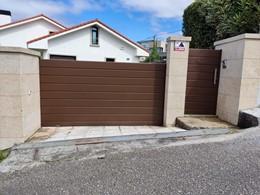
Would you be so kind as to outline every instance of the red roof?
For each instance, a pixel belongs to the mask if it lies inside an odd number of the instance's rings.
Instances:
[[[38,15],[25,19],[9,23],[8,24],[0,25],[0,29],[4,27],[6,27],[10,26],[24,22],[25,22],[38,18],[43,17],[51,21],[60,26],[64,28],[66,28],[66,27],[50,18],[42,14],[41,14],[39,15]]]
[[[138,44],[127,38],[118,32],[108,26],[97,19],[96,19],[94,20],[93,20],[77,25],[55,32],[38,38],[28,41],[27,44],[29,44],[40,40],[54,36],[62,33],[70,31],[74,29],[76,29],[80,27],[82,27],[93,23],[97,23],[96,22],[104,26],[108,29],[115,33],[126,40],[130,42],[141,49],[149,53],[150,52]]]

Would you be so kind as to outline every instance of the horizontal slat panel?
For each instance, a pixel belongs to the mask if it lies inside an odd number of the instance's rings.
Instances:
[[[187,108],[192,109],[215,109],[216,107],[216,105],[211,103],[212,102],[187,102],[186,105]]]
[[[211,83],[210,80],[206,82],[202,80],[188,80],[187,83],[187,87],[191,87],[204,88],[210,88],[214,87],[214,85],[213,80]]]
[[[164,89],[162,87],[158,86],[127,86],[115,85],[111,86],[103,85],[98,85],[78,84],[53,84],[47,83],[49,84],[41,84],[41,90],[44,91],[59,91],[78,92],[127,92],[132,93],[130,92],[149,93],[163,93]]]
[[[161,120],[155,121],[157,120],[144,121],[146,120],[138,121],[133,121],[135,120],[127,121],[90,121],[67,121],[61,120],[63,121],[48,122],[50,121],[42,121],[42,126],[90,126],[101,126],[106,125],[119,126],[117,125],[124,126],[129,126],[129,124],[134,125],[154,125],[158,126],[162,125],[162,124]]]
[[[221,56],[221,52],[220,50],[216,50],[200,49],[190,49],[189,52],[189,57],[204,57],[215,58],[219,59]]]
[[[211,109],[213,110],[208,109],[204,109],[198,108],[200,109],[185,109],[185,114],[192,114],[190,113],[197,115],[195,114],[200,115],[215,115],[216,113],[216,109]]]
[[[42,113],[45,114],[51,113],[54,114],[65,114],[63,113],[70,114],[158,114],[163,113],[163,109],[160,107],[114,107],[94,107],[96,108],[90,107],[61,107],[63,108],[57,107],[42,107]]]
[[[122,93],[110,92],[112,93],[106,92],[74,92],[50,91],[44,91],[41,95],[42,100],[43,99],[87,99],[91,100],[92,99],[96,100],[100,100],[104,99],[104,97],[108,100],[119,100],[117,99],[124,100],[163,100],[164,98],[162,94],[160,93]]]
[[[199,64],[201,66],[219,66],[220,64],[219,58],[202,57],[201,57],[190,57],[188,61],[188,64],[191,66],[197,65]]]
[[[120,70],[119,71],[115,70],[108,71],[106,70],[91,70],[75,69],[69,70],[71,69],[65,69],[61,68],[57,69],[53,68],[43,68],[45,69],[41,69],[41,75],[46,75],[65,76],[76,76],[95,77],[109,77],[128,78],[164,78],[165,74],[166,73],[161,72],[151,71],[131,71],[131,72]]]
[[[106,115],[98,114],[43,114],[42,117],[43,121],[55,122],[56,121],[78,121],[82,122],[87,121],[132,121],[130,120],[139,121],[145,121],[160,120],[161,117],[158,114],[157,116],[153,114],[154,115],[136,114],[109,114],[111,115],[104,114]]]
[[[61,99],[57,100],[55,99],[51,99],[45,100],[47,99],[42,99],[41,104],[42,107],[48,107],[52,106],[59,107],[160,107],[163,103],[163,101],[157,100],[153,101],[147,100],[125,100],[127,101],[119,100],[84,100],[80,99],[74,100]]]
[[[114,85],[118,84],[123,85],[145,85],[150,86],[150,85],[154,86],[159,86],[164,85],[165,80],[163,79],[148,78],[144,79],[142,78],[117,78],[97,77],[84,77],[74,76],[70,76],[70,79],[68,80],[67,76],[46,76],[46,75],[39,78],[41,79],[41,83],[50,83],[69,84],[95,84]]]
[[[214,78],[214,74],[212,71],[212,73],[196,72],[190,72],[189,74],[188,72],[187,79],[188,80],[212,80],[212,82]]]
[[[186,102],[210,102],[215,104],[215,103],[217,99],[217,96],[216,98],[215,94],[211,95],[205,95],[207,96],[203,95],[196,95],[198,96],[194,95],[187,95],[186,98]]]
[[[210,73],[214,74],[215,68],[218,68],[218,66],[213,67],[215,66],[205,65],[201,66],[203,65],[189,65],[188,68],[188,74],[191,73],[192,75],[192,72],[201,72]]]
[[[44,68],[42,69],[41,70],[41,75],[70,76],[77,76],[96,77],[109,77],[128,78],[164,78],[165,74],[164,72],[160,71],[143,71],[131,70],[127,71],[123,70],[105,70],[81,69],[60,68]]]
[[[187,96],[192,95],[215,95],[217,91],[217,89],[213,88],[205,88],[207,89],[203,88],[199,88],[189,87],[186,89],[186,94]]]
[[[51,67],[56,68],[62,68],[77,69],[95,69],[114,70],[136,70],[141,71],[145,70],[152,71],[161,71],[165,72],[166,64],[142,63],[127,63],[107,62],[97,62],[77,61],[72,61],[52,60],[40,60],[40,67],[43,68]]]

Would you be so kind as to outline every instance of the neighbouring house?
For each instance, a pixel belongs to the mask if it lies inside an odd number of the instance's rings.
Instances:
[[[69,60],[92,61],[126,62],[139,62],[144,60],[149,55],[149,51],[138,44],[132,41],[98,20],[94,20],[68,28],[49,18],[42,14],[29,18],[11,23],[11,11],[0,10],[0,46],[10,46],[28,48],[41,52],[42,59],[60,59]]]
[[[28,41],[28,48],[39,51],[41,52],[44,59],[65,59],[69,60],[92,61],[122,62],[138,62],[142,61],[143,57],[149,56],[149,52],[143,47],[127,38],[111,28],[97,19],[95,19],[54,33]]]
[[[157,44],[157,51],[159,55],[161,61],[165,61],[166,60],[166,56],[167,46],[165,42],[157,40],[156,42]],[[152,52],[154,43],[154,40],[145,40],[141,41],[138,41],[138,42],[140,45],[148,50],[150,51],[148,52]]]
[[[27,48],[27,41],[30,40],[55,32],[65,29],[67,28],[64,26],[49,18],[44,15],[38,15],[33,17],[18,21],[14,22],[11,22],[11,13],[10,11],[0,10],[0,46],[10,46]]]

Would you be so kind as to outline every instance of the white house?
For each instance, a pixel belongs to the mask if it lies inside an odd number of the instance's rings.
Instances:
[[[38,15],[33,17],[18,21],[14,22],[11,22],[11,13],[10,11],[0,10],[0,46],[11,46],[27,48],[27,41],[58,31],[62,30],[63,29],[67,29],[64,26],[49,18],[44,15]]]
[[[130,40],[103,23],[96,19],[85,23],[81,24],[41,37],[28,41],[28,48],[40,51],[44,59],[65,59],[85,61],[103,61],[126,62],[138,62],[144,57],[149,56],[149,52],[144,48],[138,44]]]

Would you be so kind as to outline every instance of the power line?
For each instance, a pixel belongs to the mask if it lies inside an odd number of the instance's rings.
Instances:
[[[180,30],[176,30],[178,31],[168,32],[164,32],[156,34],[155,34],[152,36],[145,39],[145,40],[152,39],[154,40],[156,37],[161,36],[167,34],[171,34],[176,33],[182,31]]]

